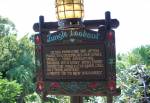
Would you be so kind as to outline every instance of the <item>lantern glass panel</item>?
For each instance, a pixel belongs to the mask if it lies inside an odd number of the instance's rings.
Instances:
[[[74,11],[75,13],[75,18],[79,18],[82,17],[82,12],[80,11]]]
[[[59,19],[65,19],[65,15],[64,12],[60,12],[58,13],[59,17],[58,15]]]
[[[74,0],[74,3],[79,3],[83,0]]]
[[[58,12],[64,11],[64,6],[62,5],[60,6],[58,6]]]
[[[65,7],[65,11],[73,11],[74,7],[72,4],[66,4]]]
[[[58,5],[63,4],[63,0],[56,0],[56,4],[60,4]]]
[[[74,0],[64,0],[64,4],[71,3],[73,3]]]
[[[74,11],[66,11],[65,14],[66,14],[66,18],[70,18],[74,17]]]
[[[77,10],[81,10],[81,5],[79,4],[74,4],[74,9]]]

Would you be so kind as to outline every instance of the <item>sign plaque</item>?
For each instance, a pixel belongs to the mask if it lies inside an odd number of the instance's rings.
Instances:
[[[100,80],[104,80],[105,78],[105,58],[104,46],[99,44],[93,45],[71,45],[65,45],[49,46],[45,47],[44,51],[45,51],[44,59],[45,61],[45,78],[54,81],[58,80],[71,81],[83,81]]]
[[[45,38],[47,42],[45,44],[43,49],[44,53],[43,58],[44,56],[44,69],[45,79],[52,81],[93,81],[105,80],[106,75],[105,68],[105,53],[104,42],[100,41],[100,35],[96,32],[89,30],[78,30],[74,31],[70,30],[72,31],[65,31],[57,32],[52,34],[48,34]]]

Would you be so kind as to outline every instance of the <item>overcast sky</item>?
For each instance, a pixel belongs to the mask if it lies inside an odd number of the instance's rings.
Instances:
[[[120,21],[120,25],[116,30],[115,28],[116,34],[116,46],[117,52],[126,52],[130,50],[133,48],[141,46],[141,45],[150,44],[150,0],[84,0],[85,14],[84,20],[85,19],[91,20],[96,19],[104,19],[104,15],[105,11],[111,11],[112,18],[116,18]],[[14,22],[19,32],[19,37],[21,37],[27,33],[35,33],[32,29],[33,24],[38,21],[40,15],[42,15],[45,17],[45,21],[56,21],[55,12],[55,0],[0,0],[0,15],[6,17],[7,17]]]

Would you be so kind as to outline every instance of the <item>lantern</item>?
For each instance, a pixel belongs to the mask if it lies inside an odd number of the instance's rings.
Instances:
[[[83,18],[84,14],[84,11],[83,6],[84,8],[83,4],[83,0],[56,0],[55,4],[56,2],[56,9],[57,19],[59,20],[73,18]]]
[[[83,6],[84,8],[83,4],[83,0],[56,0],[56,10],[57,18],[59,21],[58,23],[59,29],[65,30],[63,29],[67,30],[79,28],[82,28],[83,27],[82,20],[82,19],[84,15],[84,11]]]

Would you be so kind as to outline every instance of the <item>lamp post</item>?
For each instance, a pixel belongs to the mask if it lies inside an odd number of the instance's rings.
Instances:
[[[108,100],[107,103],[112,103],[113,99],[113,96],[116,96],[120,94],[120,88],[116,88],[116,69],[115,65],[116,61],[115,57],[115,33],[113,29],[119,27],[119,21],[116,19],[111,19],[110,11],[105,13],[105,19],[97,20],[83,20],[84,14],[84,9],[83,0],[55,0],[55,4],[56,14],[58,22],[44,22],[44,16],[40,16],[39,23],[35,23],[33,26],[34,31],[39,32],[39,33],[35,35],[35,48],[37,69],[38,67],[39,69],[37,72],[37,90],[43,97],[46,101],[46,96],[49,92],[54,95],[67,95],[71,96],[71,103],[83,103],[83,99],[82,96],[107,96]],[[85,57],[89,58],[88,63],[92,63],[89,67],[85,65],[86,59],[71,59],[75,57],[71,55],[77,55],[77,58],[85,58]],[[54,87],[53,82],[57,82],[58,85]],[[90,30],[92,29],[97,29],[97,31]],[[94,51],[93,55],[90,51]],[[54,30],[56,32],[50,32]],[[81,55],[86,54],[88,55]]]
[[[55,4],[56,12],[56,16],[58,20],[58,23],[59,29],[64,30],[76,29],[81,28],[83,27],[82,20],[82,19],[84,16],[84,9],[83,0],[56,0],[55,2],[56,6]],[[72,96],[71,99],[71,103],[83,103],[83,98],[79,96]]]

